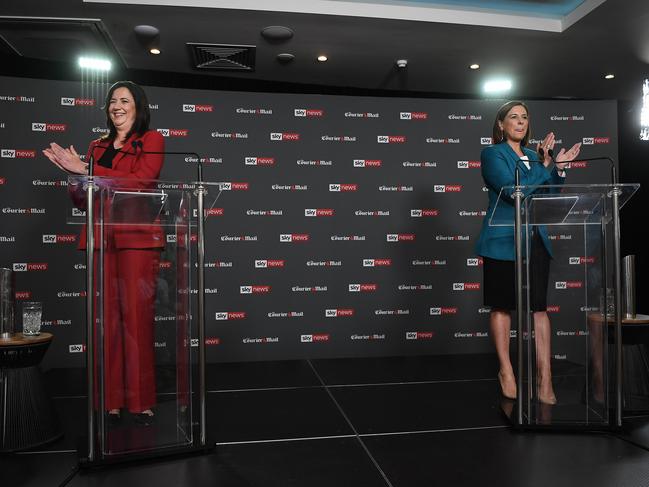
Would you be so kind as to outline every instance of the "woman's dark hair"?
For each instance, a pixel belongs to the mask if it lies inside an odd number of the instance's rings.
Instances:
[[[133,97],[135,106],[136,114],[135,120],[131,129],[126,136],[127,139],[134,134],[142,135],[149,130],[150,118],[150,113],[148,100],[145,92],[140,86],[130,81],[118,81],[110,87],[106,96],[104,109],[107,119],[107,126],[110,132],[102,138],[105,140],[114,140],[117,136],[117,131],[110,117],[109,111],[110,107],[110,101],[115,90],[119,88],[124,87],[128,89]]]
[[[496,115],[493,127],[493,144],[497,144],[505,140],[504,134],[499,125],[499,122],[504,122],[505,118],[511,109],[517,106],[522,106],[529,115],[529,110],[526,104],[521,101],[509,101],[500,107]],[[522,146],[528,145],[527,144],[531,135],[531,126],[528,119],[528,129],[521,143]]]

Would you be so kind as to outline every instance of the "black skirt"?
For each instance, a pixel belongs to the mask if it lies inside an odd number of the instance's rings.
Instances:
[[[483,257],[483,281],[484,305],[493,309],[510,310],[516,309],[515,276],[515,262]],[[530,290],[531,310],[536,311],[547,311],[547,292],[549,276],[550,257],[540,237],[535,231],[532,238],[532,245],[530,259]],[[523,284],[525,287],[525,276]]]

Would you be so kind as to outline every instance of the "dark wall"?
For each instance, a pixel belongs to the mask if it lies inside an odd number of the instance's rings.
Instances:
[[[621,215],[622,223],[622,255],[636,254],[636,274],[637,290],[636,295],[637,311],[644,314],[649,314],[649,303],[647,299],[649,288],[647,272],[649,268],[649,248],[647,234],[647,216],[649,212],[649,194],[647,185],[649,184],[649,141],[641,141],[639,137],[641,104],[634,102],[618,102],[619,132],[620,180],[627,183],[640,183],[642,186],[623,210]]]

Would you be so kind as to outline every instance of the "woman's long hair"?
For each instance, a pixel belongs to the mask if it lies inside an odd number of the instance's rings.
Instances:
[[[149,130],[150,118],[150,113],[148,100],[145,91],[138,85],[130,81],[118,81],[111,86],[106,96],[104,108],[107,119],[107,126],[110,132],[101,139],[106,140],[115,140],[117,136],[117,131],[110,117],[109,110],[111,99],[115,90],[122,87],[127,88],[133,97],[136,112],[136,116],[133,125],[130,130],[126,135],[125,140],[134,134],[142,135]]]

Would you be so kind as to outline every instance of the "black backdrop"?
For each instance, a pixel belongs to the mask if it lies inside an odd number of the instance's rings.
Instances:
[[[488,310],[481,305],[481,261],[472,253],[486,201],[479,165],[480,150],[489,143],[494,114],[502,101],[359,97],[207,91],[146,87],[152,110],[152,126],[164,133],[167,150],[195,151],[205,158],[205,179],[227,183],[208,224],[207,261],[207,310],[208,360],[233,361],[307,357],[472,353],[491,350],[488,335]],[[83,321],[83,254],[76,250],[76,229],[65,224],[72,211],[65,189],[65,177],[39,153],[52,140],[84,151],[89,141],[101,135],[105,122],[99,107],[105,85],[0,77],[0,245],[3,265],[17,270],[17,299],[43,301],[45,328],[57,335],[47,359],[52,366],[82,365]],[[534,143],[552,129],[562,147],[583,140],[583,157],[610,156],[617,159],[616,103],[612,101],[529,101]],[[570,171],[570,183],[608,182],[608,167],[594,163],[579,164]],[[192,181],[196,167],[183,157],[168,157],[161,178],[172,181]],[[570,297],[550,294],[550,310],[557,314],[570,308]],[[158,315],[159,348],[166,347],[163,328],[170,322]],[[552,352],[563,356],[569,343],[556,336]]]

